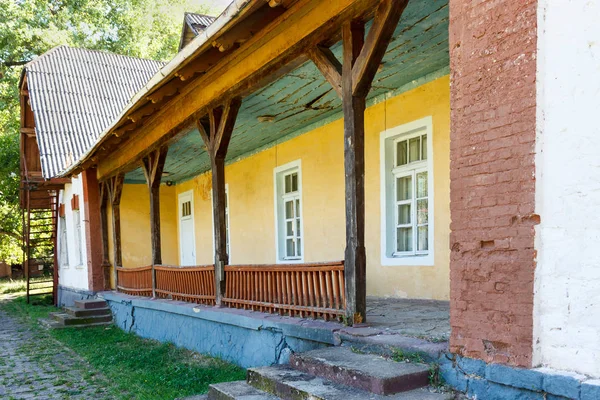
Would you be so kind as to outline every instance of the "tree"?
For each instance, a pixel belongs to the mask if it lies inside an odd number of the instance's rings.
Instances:
[[[176,54],[185,11],[214,15],[216,10],[208,0],[0,0],[0,260],[20,263],[21,221],[19,206],[19,120],[20,116],[18,84],[23,65],[56,46],[64,44],[76,47],[108,51],[131,56],[166,61]]]

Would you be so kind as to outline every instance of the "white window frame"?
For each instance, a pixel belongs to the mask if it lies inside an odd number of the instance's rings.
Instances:
[[[278,264],[284,264],[303,263],[305,255],[305,242],[304,217],[302,191],[302,181],[301,160],[297,160],[278,167],[274,169],[274,201],[276,258]],[[300,233],[299,237],[301,241],[300,250],[300,256],[291,258],[285,256],[285,242],[287,237],[285,235],[285,212],[284,207],[285,203],[285,199],[291,197],[284,194],[284,177],[295,172],[298,174],[298,194],[290,195],[298,198],[300,205]]]
[[[81,207],[78,209],[72,210],[73,222],[73,230],[75,239],[74,241],[76,245],[75,250],[75,254],[76,258],[75,263],[75,267],[80,269],[84,267],[83,252],[83,239],[81,215]]]
[[[383,266],[433,266],[435,245],[434,238],[434,211],[435,207],[434,196],[434,165],[432,116],[430,116],[383,131],[380,136],[381,219],[381,262]],[[423,171],[428,171],[428,252],[418,252],[413,241],[413,251],[404,253],[397,252],[395,247],[397,231],[396,226],[396,177],[412,175],[413,191],[416,186],[416,174]],[[412,163],[406,166],[396,167],[396,143],[404,140],[423,135],[427,135],[427,160]],[[415,203],[411,207],[411,222],[416,221],[416,191],[410,201]],[[418,232],[414,231],[415,239]]]
[[[229,260],[229,264],[233,264],[232,259],[230,234],[231,236],[230,223],[230,219],[229,191],[229,187],[227,183],[225,184],[226,204],[225,214],[226,220],[226,246]],[[211,207],[211,211],[212,233],[213,255],[216,251],[216,247],[214,231],[215,226],[214,223],[214,204],[212,200],[212,189],[210,193]]]
[[[59,261],[60,265],[59,267],[63,269],[69,269],[69,258],[68,237],[66,215],[64,216],[59,216],[59,251],[60,259]]]

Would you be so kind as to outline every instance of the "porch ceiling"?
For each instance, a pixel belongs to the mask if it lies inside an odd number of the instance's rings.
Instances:
[[[311,127],[325,122],[341,113],[341,101],[312,62],[307,62],[271,84],[244,98],[229,147],[227,161],[230,162],[288,137],[307,131]],[[373,98],[398,89],[449,65],[448,35],[448,0],[433,0],[428,2],[410,1],[384,57],[382,68],[378,71],[368,98]],[[199,133],[194,129],[177,142],[170,145],[166,161],[163,181],[182,182],[210,169],[210,162]],[[125,179],[126,183],[145,183],[144,173],[139,168],[126,174]],[[331,47],[335,55],[341,59],[341,42]],[[258,117],[273,117],[272,121],[260,122]]]

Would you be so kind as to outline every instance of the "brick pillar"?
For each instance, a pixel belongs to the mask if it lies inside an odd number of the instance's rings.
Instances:
[[[534,154],[536,131],[536,17],[537,1],[533,0],[450,0],[451,116],[451,293],[451,352],[491,362],[530,367],[532,358],[533,300],[533,284],[535,264],[534,227],[540,221],[535,212],[535,175]]]
[[[81,172],[82,178],[84,209],[84,218],[83,222],[85,231],[88,279],[89,290],[94,292],[104,290],[103,257],[102,234],[100,210],[100,196],[96,170],[94,167]]]

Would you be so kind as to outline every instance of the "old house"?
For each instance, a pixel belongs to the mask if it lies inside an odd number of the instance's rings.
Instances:
[[[100,296],[108,301],[119,325],[136,333],[218,355],[247,367],[287,362],[290,355],[329,345],[397,346],[425,352],[451,386],[482,398],[543,397],[549,395],[581,399],[598,398],[600,370],[597,307],[599,296],[596,207],[598,203],[597,130],[592,120],[600,86],[593,72],[599,68],[594,4],[565,5],[556,0],[515,2],[354,0],[246,0],[234,2],[214,22],[186,14],[179,53],[167,64],[60,46],[26,66],[22,81],[24,142],[38,158],[38,188],[59,179],[46,193],[57,193],[56,260],[58,303],[65,306],[82,297]],[[407,340],[402,328],[388,330],[370,322],[369,297],[450,301],[450,342],[429,342],[424,331]],[[565,17],[579,22],[576,26],[561,23]],[[570,72],[575,59],[580,73]],[[432,316],[423,308],[422,320]]]

